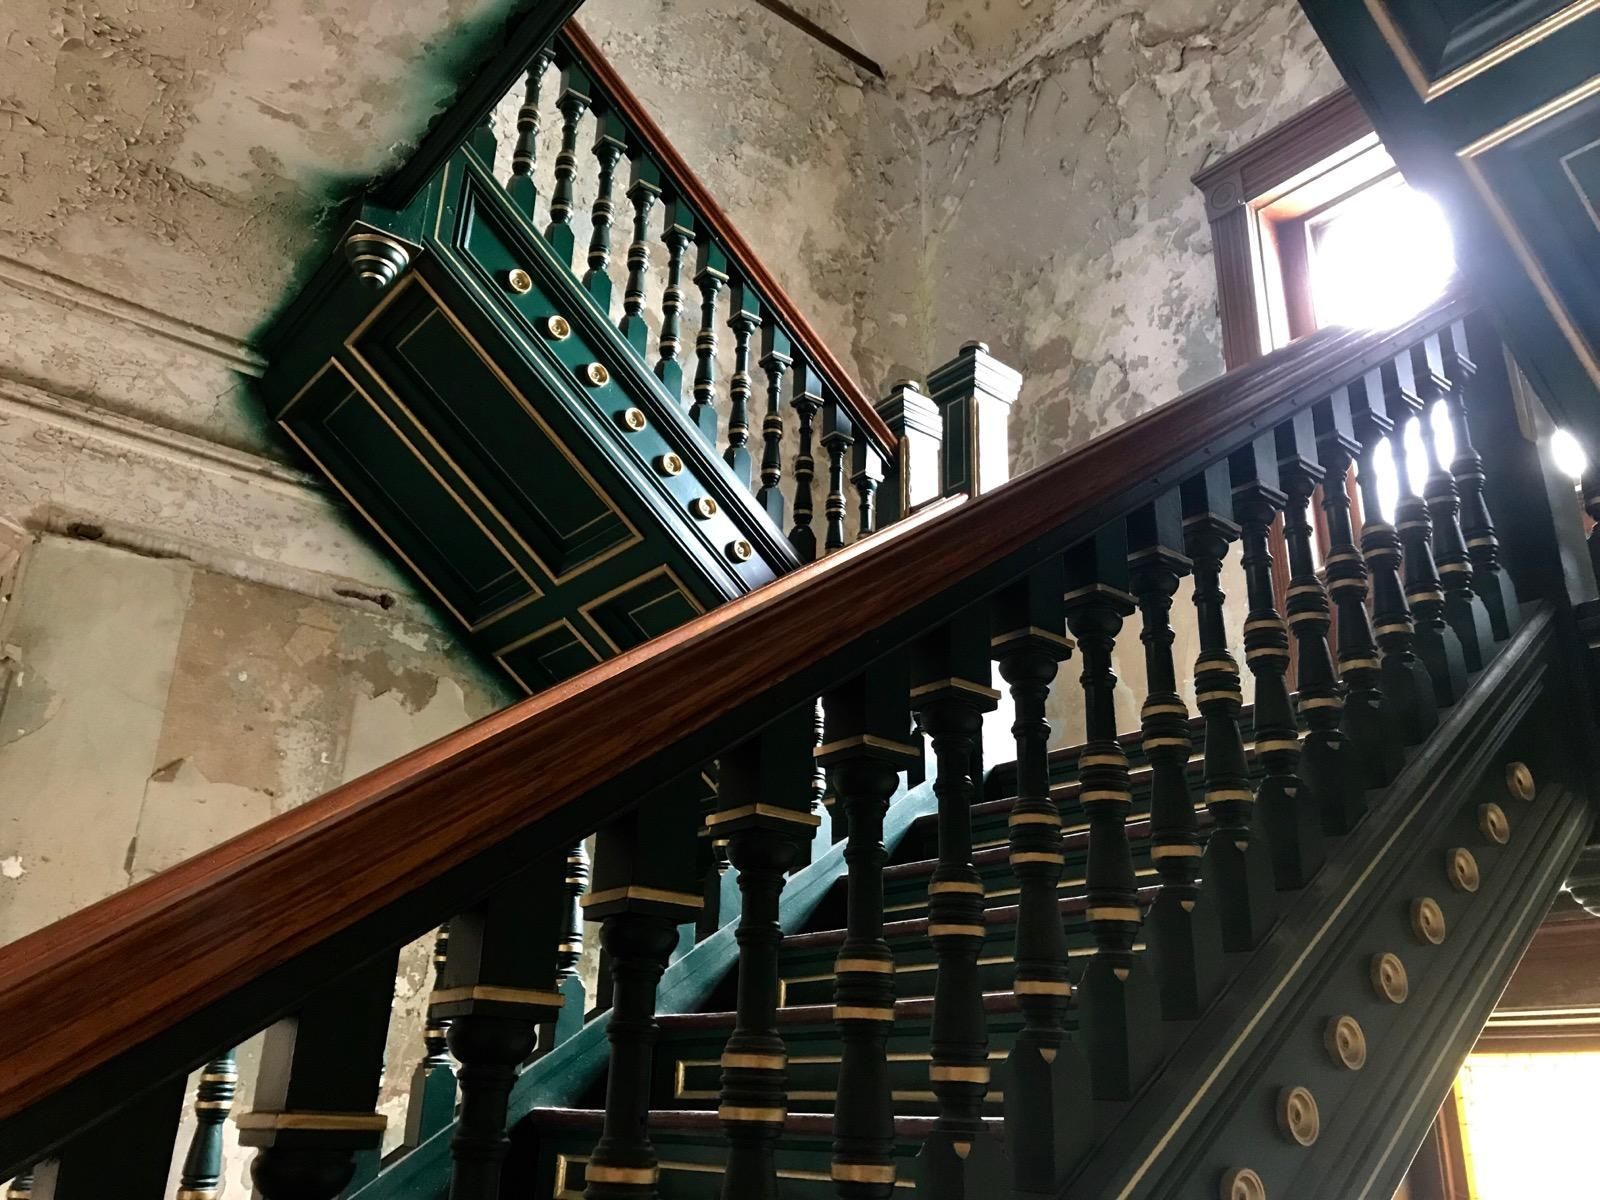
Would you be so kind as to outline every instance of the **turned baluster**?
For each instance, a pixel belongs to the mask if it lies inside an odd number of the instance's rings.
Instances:
[[[1320,817],[1322,831],[1333,835],[1349,832],[1365,810],[1364,778],[1350,754],[1345,752],[1342,734],[1343,694],[1330,651],[1331,605],[1315,564],[1309,510],[1312,497],[1325,476],[1316,454],[1313,417],[1307,409],[1276,428],[1280,474],[1287,496],[1284,530],[1291,570],[1287,603],[1289,625],[1295,641],[1299,712],[1307,730],[1298,771],[1308,793],[1307,802]],[[1309,877],[1309,871],[1290,886],[1303,886]],[[1321,865],[1320,847],[1311,871]]]
[[[1444,596],[1445,618],[1456,633],[1468,672],[1481,671],[1494,640],[1486,609],[1474,589],[1474,573],[1461,524],[1461,501],[1457,482],[1440,446],[1437,418],[1443,411],[1454,433],[1455,420],[1448,399],[1454,390],[1444,371],[1443,356],[1438,335],[1431,335],[1411,349],[1411,364],[1416,390],[1425,407],[1421,430],[1429,471],[1424,490],[1432,531],[1434,555]]]
[[[921,760],[921,749],[909,742],[908,659],[899,652],[877,662],[869,672],[831,691],[824,699],[824,739],[815,752],[847,827],[847,933],[835,962],[835,1002],[833,1012],[842,1045],[835,1114],[831,1176],[841,1200],[889,1200],[895,1193],[894,1120],[887,1056],[887,1038],[894,1021],[894,958],[883,934],[884,816],[901,772]]]
[[[542,82],[546,71],[553,61],[551,50],[545,49],[536,56],[527,74],[524,104],[519,109],[517,121],[518,136],[512,159],[512,177],[507,186],[507,193],[517,208],[530,218],[534,216],[537,192],[533,174],[536,165],[537,141],[540,130],[540,106]]]
[[[584,949],[585,924],[582,900],[587,891],[590,875],[589,857],[584,843],[578,842],[570,849],[566,857],[564,884],[566,889],[565,920],[561,940],[558,944],[556,962],[558,986],[565,999],[548,1042],[550,1048],[577,1031],[583,1024],[586,998],[581,978],[578,972]]]
[[[1088,817],[1087,918],[1096,947],[1077,992],[1095,1097],[1114,1100],[1129,1100],[1156,1064],[1156,1040],[1150,1034],[1159,1018],[1159,998],[1142,963],[1134,961],[1133,947],[1142,919],[1126,824],[1132,801],[1129,761],[1118,739],[1112,654],[1123,622],[1137,607],[1127,588],[1130,582],[1126,528],[1118,522],[1073,549],[1066,556],[1066,616],[1081,655],[1086,737],[1078,765],[1081,805]]]
[[[424,1025],[424,1056],[413,1073],[407,1110],[404,1144],[414,1148],[451,1123],[455,1115],[456,1085],[453,1063],[448,1051],[449,1020],[438,1013],[431,998]],[[444,969],[449,947],[449,927],[447,922],[436,931],[432,955],[436,987]]]
[[[707,446],[714,448],[717,442],[717,418],[715,406],[717,331],[717,314],[720,297],[729,277],[725,253],[707,233],[700,237],[696,279],[702,300],[700,328],[696,340],[697,364],[692,386],[693,401],[689,414]]]
[[[196,1126],[181,1168],[177,1196],[178,1200],[215,1200],[221,1189],[223,1154],[223,1127],[232,1109],[237,1090],[238,1072],[235,1051],[229,1050],[206,1064],[201,1070],[194,1107]]]
[[[728,324],[734,335],[734,366],[729,388],[728,444],[724,453],[724,460],[742,484],[748,487],[751,480],[752,459],[748,445],[750,428],[750,402],[753,391],[753,381],[750,369],[751,339],[761,325],[761,303],[754,289],[745,281],[736,279],[730,288],[730,303],[731,313]]]
[[[846,458],[855,440],[854,426],[846,409],[835,397],[830,396],[824,408],[821,440],[829,459],[828,489],[825,502],[826,528],[824,550],[829,553],[846,545],[846,516],[848,507],[845,485]]]
[[[763,449],[760,471],[761,485],[757,495],[758,502],[774,525],[782,530],[785,519],[785,501],[780,487],[782,480],[783,401],[782,396],[784,377],[793,363],[791,339],[769,311],[763,320],[760,364],[767,377],[766,408],[762,429]]]
[[[1355,437],[1349,388],[1343,388],[1312,408],[1318,456],[1325,472],[1322,491],[1329,543],[1325,564],[1329,592],[1337,614],[1337,667],[1345,692],[1341,728],[1353,765],[1365,787],[1384,787],[1398,772],[1404,763],[1404,742],[1397,722],[1387,721],[1380,689],[1381,667],[1368,608],[1368,570],[1354,539],[1348,472],[1361,447]]]
[[[1405,432],[1410,421],[1426,421],[1425,407],[1415,391],[1409,354],[1383,365],[1380,373],[1387,409],[1397,428],[1393,446],[1400,491],[1395,523],[1403,550],[1403,575],[1407,599],[1414,617],[1414,635],[1417,652],[1428,670],[1438,706],[1453,704],[1464,693],[1467,682],[1464,656],[1459,639],[1445,619],[1444,596],[1433,558],[1430,515],[1425,501],[1415,493],[1410,477]]]
[[[612,992],[607,1034],[610,1045],[603,1130],[586,1169],[586,1200],[650,1200],[657,1195],[658,1158],[647,1128],[653,1066],[653,1049],[660,1032],[655,1017],[657,987],[679,938],[679,925],[694,918],[704,903],[695,875],[703,782],[698,771],[646,797],[637,808],[610,821],[598,834],[591,892],[582,901],[586,914],[602,921],[601,939],[610,961]]]
[[[1281,485],[1275,437],[1267,433],[1230,457],[1229,465],[1234,513],[1240,523],[1243,567],[1249,606],[1243,637],[1247,665],[1255,678],[1254,725],[1255,751],[1266,774],[1255,792],[1255,810],[1267,835],[1277,888],[1302,887],[1324,860],[1319,816],[1310,791],[1301,788],[1299,731],[1286,677],[1291,657],[1289,627],[1276,608],[1270,528],[1288,500]]]
[[[303,1002],[296,1014],[271,1026],[265,1035],[255,1087],[254,1110],[237,1118],[241,1145],[260,1147],[250,1171],[257,1190],[267,1200],[330,1200],[342,1192],[354,1175],[356,1154],[379,1149],[387,1120],[376,1112],[399,951],[390,950],[359,966]]]
[[[592,233],[587,255],[587,269],[582,278],[583,284],[603,311],[609,312],[613,293],[613,285],[610,272],[611,246],[615,212],[615,184],[616,170],[627,150],[627,132],[620,116],[611,110],[599,114],[593,152],[599,166],[596,196],[591,209]]]
[[[1039,567],[995,598],[991,652],[1015,702],[1017,793],[1009,818],[1010,862],[1020,887],[1013,989],[1023,1010],[1024,1026],[1006,1060],[1003,1082],[1007,1141],[1019,1190],[1053,1193],[1091,1144],[1093,1129],[1087,1061],[1063,1029],[1071,998],[1067,948],[1057,893],[1064,862],[1060,813],[1050,794],[1046,705],[1060,663],[1070,657],[1072,644],[1065,634],[1065,577],[1059,558]]]
[[[183,1111],[187,1077],[181,1073],[165,1080],[107,1118],[77,1134],[12,1183],[10,1194],[38,1200],[101,1200],[110,1194],[157,1198],[165,1193],[171,1172],[173,1153]]]
[[[1521,620],[1512,581],[1500,562],[1499,543],[1485,496],[1486,476],[1482,457],[1474,447],[1466,407],[1478,369],[1469,355],[1465,324],[1458,321],[1438,335],[1443,373],[1449,383],[1443,393],[1454,436],[1456,451],[1451,467],[1460,495],[1460,525],[1472,567],[1472,583],[1487,612],[1491,635],[1496,643],[1507,639]]]
[[[1381,447],[1392,444],[1393,422],[1389,419],[1380,373],[1375,370],[1348,387],[1354,433],[1361,446],[1357,478],[1361,491],[1363,514],[1360,546],[1372,582],[1374,634],[1381,652],[1379,681],[1385,717],[1394,721],[1405,744],[1416,744],[1425,738],[1438,721],[1430,673],[1415,652],[1414,624],[1402,579],[1401,544],[1398,533],[1383,513],[1378,457]]]
[[[858,539],[876,531],[878,524],[875,499],[885,474],[883,457],[863,431],[857,438],[851,450],[851,482],[858,498]]]
[[[1196,702],[1204,721],[1204,799],[1212,820],[1212,833],[1202,860],[1201,877],[1215,885],[1225,951],[1252,950],[1265,935],[1277,910],[1272,859],[1252,830],[1253,801],[1239,721],[1242,699],[1238,664],[1229,650],[1220,571],[1229,546],[1241,533],[1232,516],[1228,462],[1224,460],[1181,485],[1186,552],[1194,564],[1193,602],[1196,610],[1200,648],[1195,667]]]
[[[813,705],[806,705],[772,724],[758,737],[729,750],[720,758],[718,808],[707,822],[716,837],[727,837],[730,861],[737,870],[742,900],[737,937],[739,946],[736,1023],[721,1057],[722,1079],[719,1115],[730,1144],[722,1190],[723,1200],[774,1200],[779,1195],[774,1153],[787,1115],[786,1048],[775,1021],[779,1002],[778,958],[783,934],[779,924],[779,904],[785,873],[801,863],[819,819],[810,812],[810,786],[814,747]]]
[[[681,360],[681,316],[684,300],[683,277],[684,262],[688,249],[695,242],[694,219],[686,203],[681,198],[671,198],[665,205],[663,241],[667,248],[666,276],[662,304],[662,318],[659,341],[659,356],[655,371],[669,395],[681,401],[683,394],[683,364]]]
[[[988,616],[982,609],[967,612],[917,641],[913,648],[912,704],[931,743],[937,770],[933,787],[938,801],[938,859],[928,887],[928,933],[937,957],[929,1078],[938,1103],[938,1122],[920,1154],[923,1181],[935,1197],[976,1197],[991,1195],[996,1144],[985,1132],[981,1112],[989,1081],[986,1025],[977,962],[986,936],[984,886],[972,860],[971,807],[978,795],[973,769],[984,714],[996,708],[1000,694],[990,687]]]
[[[633,233],[627,256],[628,271],[624,295],[624,315],[619,325],[620,331],[642,359],[648,354],[649,332],[643,310],[646,299],[651,252],[650,219],[662,194],[660,167],[641,149],[634,152],[627,196],[632,205],[634,214]]]
[[[545,236],[555,256],[570,268],[575,250],[576,236],[572,223],[579,129],[584,115],[592,104],[593,83],[581,67],[569,64],[561,72],[562,91],[556,103],[562,119],[561,144],[555,162],[555,182],[550,204],[550,219]]]
[[[1145,919],[1144,931],[1165,1019],[1186,1020],[1200,1016],[1221,984],[1221,934],[1215,898],[1202,895],[1197,879],[1203,849],[1187,769],[1191,747],[1189,713],[1178,690],[1172,649],[1175,637],[1169,614],[1180,581],[1194,566],[1183,552],[1182,516],[1178,493],[1169,491],[1131,516],[1128,523],[1130,584],[1140,610],[1148,694],[1141,712],[1142,748],[1151,766],[1150,852],[1162,886]]]
[[[791,403],[798,417],[798,446],[793,462],[794,490],[793,509],[794,525],[789,534],[790,541],[802,563],[813,561],[817,555],[817,539],[812,525],[814,510],[813,482],[815,474],[814,437],[816,419],[824,404],[820,378],[814,366],[802,355],[796,354],[794,368]]]

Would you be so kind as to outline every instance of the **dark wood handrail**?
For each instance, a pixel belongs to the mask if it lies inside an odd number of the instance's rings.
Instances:
[[[1425,314],[1388,332],[1326,331],[1200,388],[974,501],[945,501],[847,549],[806,567],[549,691],[500,712],[0,950],[0,1120],[26,1110],[51,1094],[504,842],[582,804],[584,820],[598,823],[648,790],[649,783],[702,762],[753,731],[752,722],[800,703],[1135,507],[1472,308],[1455,292]]]
[[[791,335],[847,407],[857,425],[865,431],[880,454],[892,459],[898,441],[852,375],[846,370],[728,216],[596,44],[574,19],[563,29],[563,36],[594,80],[654,158],[672,184],[718,240],[743,276],[753,283]]]

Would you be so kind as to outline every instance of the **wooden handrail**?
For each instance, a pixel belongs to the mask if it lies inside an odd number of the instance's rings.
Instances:
[[[946,501],[526,701],[476,723],[0,950],[0,1120],[22,1112],[76,1080],[522,833],[572,835],[580,818],[591,829],[664,778],[704,762],[766,720],[804,701],[1130,510],[1472,308],[1455,292],[1425,314],[1389,332],[1326,331],[1200,388],[974,501]]]
[[[672,184],[721,244],[742,275],[753,283],[797,344],[802,346],[827,383],[844,402],[858,426],[864,430],[880,454],[892,459],[898,442],[870,399],[836,357],[659,126],[643,104],[576,20],[569,20],[562,34],[601,90],[642,141]]]

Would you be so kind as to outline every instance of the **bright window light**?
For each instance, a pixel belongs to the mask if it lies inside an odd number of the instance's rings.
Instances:
[[[1312,226],[1312,289],[1318,324],[1377,328],[1395,325],[1418,312],[1441,293],[1455,271],[1455,258],[1451,233],[1441,207],[1433,200],[1396,179],[1365,190],[1333,208]]]
[[[1563,1200],[1594,1196],[1593,1151],[1593,1098],[1600,1089],[1600,1052],[1549,1052],[1532,1054],[1473,1054],[1458,1076],[1458,1092],[1471,1196],[1476,1200]]]
[[[1552,435],[1550,443],[1551,458],[1555,467],[1573,480],[1581,480],[1588,466],[1588,457],[1582,446],[1572,434],[1564,429],[1557,429]]]

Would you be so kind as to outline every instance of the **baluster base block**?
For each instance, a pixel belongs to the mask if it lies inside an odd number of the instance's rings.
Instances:
[[[928,1136],[917,1158],[914,1169],[918,1195],[935,1200],[990,1200],[995,1196],[997,1181],[1010,1179],[1011,1171],[1004,1144],[997,1136],[985,1129],[968,1139],[967,1134],[958,1136],[945,1131],[935,1131]]]
[[[1197,898],[1188,901],[1165,888],[1147,912],[1142,930],[1159,994],[1163,1020],[1196,1020],[1214,999],[1223,982],[1223,946],[1218,902],[1209,878],[1200,884]]]
[[[1094,1144],[1094,1110],[1087,1059],[1074,1040],[1057,1035],[1050,1044],[1028,1030],[1019,1036],[996,1079],[1004,1098],[1006,1138],[1017,1190],[1055,1196],[1066,1179]]]
[[[1154,1035],[1161,1019],[1157,986],[1144,964],[1136,958],[1124,968],[1099,955],[1090,963],[1077,990],[1078,1008],[1094,1097],[1106,1100],[1130,1100],[1161,1062],[1160,1038]]]
[[[1212,835],[1202,860],[1201,877],[1212,883],[1218,902],[1218,915],[1224,951],[1229,953],[1253,950],[1266,935],[1276,920],[1279,902],[1277,898],[1271,853],[1258,829],[1248,841],[1242,843],[1221,835]]]
[[[1323,822],[1319,819],[1320,795],[1326,783],[1328,767],[1319,767],[1302,752],[1298,770],[1299,778],[1268,777],[1257,791],[1255,810],[1271,853],[1274,886],[1279,890],[1294,890],[1305,886],[1325,862],[1326,854],[1323,839]],[[1308,746],[1316,735],[1307,738]]]

